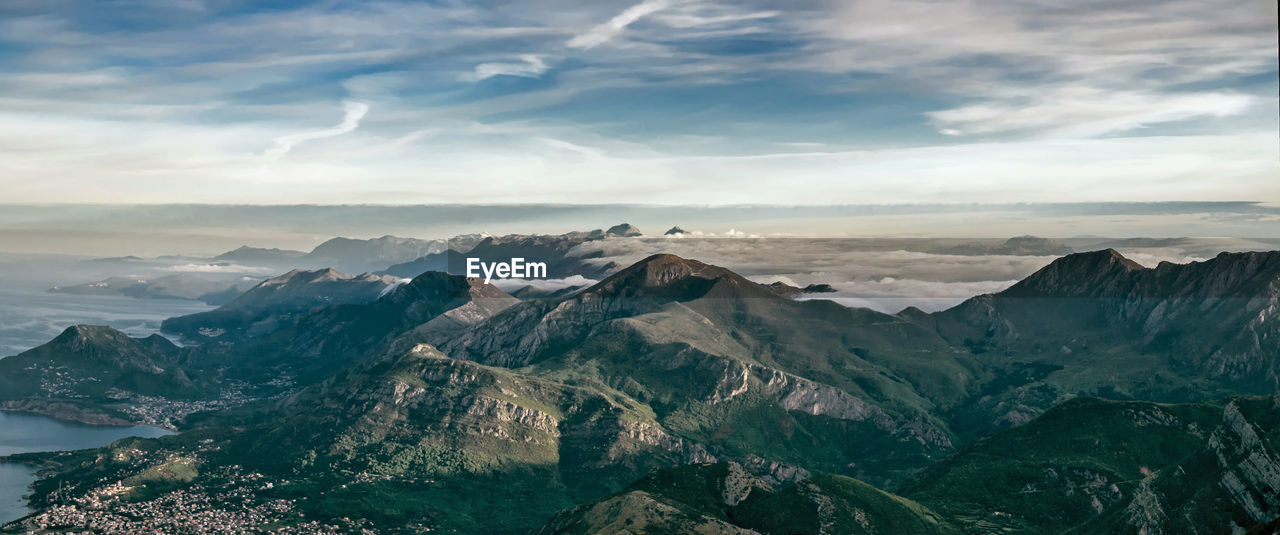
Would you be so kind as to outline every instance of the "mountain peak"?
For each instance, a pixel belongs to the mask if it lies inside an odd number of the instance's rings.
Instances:
[[[104,349],[109,353],[125,354],[145,350],[165,351],[177,348],[172,342],[159,335],[153,335],[143,338],[134,338],[123,332],[109,326],[99,325],[74,325],[67,328],[56,337],[42,347],[64,351],[82,352],[90,348]]]
[[[93,325],[74,325],[66,328],[62,333],[53,339],[53,342],[62,343],[117,341],[129,339],[127,335],[109,326]]]
[[[641,236],[642,234],[639,229],[628,223],[622,223],[609,228],[604,234],[608,236],[627,237],[634,237]]]
[[[617,297],[652,297],[684,300],[695,299],[704,295],[719,284],[734,287],[733,293],[743,297],[777,297],[774,292],[762,285],[752,282],[725,268],[707,264],[699,261],[664,253],[650,256],[618,272],[583,292],[587,294],[607,294]]]
[[[423,296],[431,296],[435,299],[454,298],[467,294],[473,299],[478,298],[512,299],[510,295],[493,285],[485,282],[483,278],[471,278],[439,271],[425,271],[408,282],[395,289],[393,293],[408,295],[412,295],[414,299],[419,299]],[[398,295],[394,298],[402,298],[402,295]]]
[[[643,259],[627,270],[638,269],[644,273],[646,285],[660,285],[689,276],[705,274],[713,277],[722,275],[730,272],[726,269],[706,264],[696,260],[688,259],[672,254],[660,253]]]
[[[1006,296],[1079,297],[1109,293],[1130,274],[1147,270],[1144,266],[1125,257],[1114,249],[1109,249],[1069,254],[1059,258],[1000,294]]]
[[[1145,270],[1144,266],[1124,256],[1114,248],[1108,248],[1103,250],[1068,254],[1054,262],[1073,263],[1108,267],[1126,271]]]
[[[309,283],[327,281],[333,281],[353,278],[353,276],[345,274],[331,267],[321,268],[322,269],[311,270],[296,268],[286,273],[266,280],[260,286],[264,287],[268,286],[285,285],[291,283]]]

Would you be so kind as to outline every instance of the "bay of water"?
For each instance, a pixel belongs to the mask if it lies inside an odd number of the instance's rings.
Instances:
[[[214,308],[202,302],[172,299],[136,299],[127,297],[56,294],[33,288],[0,287],[0,358],[13,355],[49,341],[68,327],[78,324],[108,325],[135,337],[145,336],[158,332],[161,322],[166,318],[210,310]]]
[[[40,415],[0,412],[0,456],[20,453],[84,449],[104,446],[122,438],[133,436],[144,437],[155,437],[170,434],[165,430],[146,426],[122,427],[94,426],[62,421]],[[29,513],[23,496],[29,492],[28,486],[35,480],[35,468],[20,464],[0,462],[0,524],[14,520]]]
[[[48,293],[39,285],[0,284],[0,358],[10,356],[47,342],[68,327],[77,324],[110,325],[132,336],[145,336],[158,332],[161,321],[169,317],[204,311],[213,308],[201,302],[177,300],[153,300],[122,297],[73,295]],[[0,455],[30,452],[70,450],[99,447],[128,436],[154,437],[169,433],[162,429],[146,427],[105,427],[66,422],[38,415],[0,412]],[[0,462],[0,525],[29,514],[23,495],[29,494],[29,486],[35,479],[36,468],[20,464]]]

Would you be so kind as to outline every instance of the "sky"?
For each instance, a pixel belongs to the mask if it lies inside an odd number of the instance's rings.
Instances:
[[[1249,201],[1280,206],[1276,2],[1268,0],[955,1],[951,0],[733,1],[680,0],[465,2],[158,0],[7,0],[0,7],[0,202],[13,204],[86,203],[382,204],[525,203],[693,205]]]

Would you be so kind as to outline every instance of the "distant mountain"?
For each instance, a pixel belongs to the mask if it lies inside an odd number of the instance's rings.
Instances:
[[[266,264],[270,265],[291,262],[302,258],[308,254],[302,251],[286,250],[275,248],[261,248],[242,246],[234,250],[212,257],[216,261],[224,261],[250,265]]]
[[[639,229],[627,223],[623,223],[609,228],[605,232],[605,236],[618,237],[637,237],[642,235]]]
[[[1249,239],[1222,237],[1187,237],[1159,238],[1141,237],[1119,238],[1081,237],[1067,240],[1078,250],[1096,250],[1112,248],[1124,251],[1147,252],[1157,255],[1165,255],[1174,257],[1211,258],[1224,251],[1233,252],[1264,251],[1276,249],[1277,243],[1273,240],[1263,238]]]
[[[547,278],[565,278],[577,275],[589,278],[597,278],[607,270],[617,267],[612,264],[593,264],[588,260],[602,256],[599,252],[581,256],[569,256],[569,251],[582,243],[600,238],[571,234],[556,236],[528,235],[512,235],[485,239],[463,255],[454,257],[460,264],[456,266],[451,264],[450,272],[464,274],[466,258],[477,258],[486,263],[499,262],[508,262],[512,258],[523,258],[527,261],[547,263]]]
[[[547,277],[556,279],[572,277],[576,275],[596,279],[621,267],[611,262],[605,263],[592,260],[602,257],[602,253],[598,251],[582,254],[569,254],[572,249],[586,242],[603,239],[607,237],[633,237],[641,235],[638,229],[626,223],[612,226],[607,231],[599,229],[587,232],[571,232],[559,235],[536,235],[516,234],[501,236],[486,236],[469,247],[461,240],[450,240],[449,249],[422,256],[410,261],[393,265],[376,273],[404,277],[413,277],[427,271],[446,271],[453,274],[465,275],[467,258],[476,258],[485,263],[508,262],[513,258],[522,258],[529,262],[541,262],[547,264]]]
[[[186,274],[173,274],[150,278],[137,278],[115,277],[73,286],[55,286],[48,292],[81,295],[115,295],[135,298],[200,300],[212,305],[222,305],[232,300],[241,293],[259,283],[261,279],[245,276],[230,280],[224,279],[212,279]]]
[[[447,249],[448,245],[445,240],[424,240],[413,238],[403,238],[388,235],[372,239],[357,239],[337,237],[321,243],[301,259],[314,265],[322,265],[353,272],[370,271],[381,269],[389,265],[409,261],[430,254],[442,252]]]
[[[137,263],[144,262],[143,258],[133,255],[125,255],[127,256],[96,258],[83,261],[87,264],[102,263],[110,264],[119,263]]]
[[[947,254],[972,256],[995,255],[1014,255],[1055,256],[1069,254],[1075,252],[1072,248],[1051,239],[1032,236],[1021,236],[1011,238],[999,245],[971,243],[938,249],[933,252],[940,254]]]
[[[442,252],[429,254],[407,262],[397,263],[375,273],[379,275],[387,275],[402,278],[412,278],[429,271],[436,271],[464,275],[466,270],[464,253],[451,249]]]
[[[663,234],[665,235],[676,235],[689,233],[687,231],[678,226],[674,226]]]
[[[290,323],[296,315],[321,306],[346,303],[366,303],[375,300],[386,289],[397,282],[397,278],[369,274],[347,275],[330,268],[318,270],[295,269],[283,275],[266,280],[215,310],[167,319],[162,324],[162,331],[178,335],[190,341],[225,341],[258,336],[276,330],[282,325]]]
[[[778,281],[767,286],[778,295],[793,297],[808,294],[833,293],[837,291],[835,288],[828,284],[810,284],[804,287],[797,287]]]

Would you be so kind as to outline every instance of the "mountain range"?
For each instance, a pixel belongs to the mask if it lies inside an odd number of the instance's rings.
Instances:
[[[193,398],[239,386],[245,400],[182,413],[171,420],[185,433],[68,456],[24,456],[51,469],[32,499],[41,511],[13,529],[52,529],[71,518],[94,519],[196,493],[210,512],[284,502],[255,526],[304,524],[385,530],[441,529],[494,533],[701,532],[705,533],[1210,532],[1265,528],[1280,515],[1280,468],[1275,463],[1277,301],[1280,297],[1280,252],[1226,253],[1204,262],[1143,267],[1110,250],[1066,255],[1009,288],[933,314],[910,309],[891,315],[817,299],[797,301],[726,269],[671,255],[653,255],[569,296],[521,301],[481,281],[430,271],[403,285],[373,276],[298,271],[207,314],[171,319],[165,328],[185,335],[225,331],[195,348],[177,348],[100,329],[88,336],[72,333],[17,357],[40,373],[109,362],[111,386],[134,402],[166,394],[147,381],[181,373]],[[7,403],[77,404],[88,414],[103,386],[80,381],[59,391],[25,390]],[[555,247],[547,242],[486,238],[475,247]],[[103,481],[127,486],[93,509],[83,496],[103,496]],[[158,519],[135,513],[135,529]],[[329,301],[340,287],[357,296]]]
[[[249,276],[240,276],[218,280],[186,274],[172,274],[149,278],[125,277],[112,277],[88,283],[69,286],[55,286],[48,292],[78,295],[119,295],[127,297],[154,299],[178,299],[199,300],[211,305],[218,306],[228,303],[243,292],[259,283],[261,279]]]
[[[465,275],[467,271],[467,258],[475,258],[484,263],[506,262],[515,257],[547,264],[547,277],[555,279],[567,278],[575,275],[595,279],[622,267],[610,262],[592,262],[603,255],[599,251],[580,255],[570,254],[571,250],[585,242],[609,238],[637,237],[642,235],[634,226],[624,223],[602,230],[598,229],[587,232],[576,231],[558,235],[540,235],[514,234],[502,236],[487,236],[473,243],[462,240],[449,240],[449,249],[417,258],[411,261],[392,265],[376,273],[410,278],[427,271],[442,271],[454,274]]]
[[[350,273],[369,273],[409,279],[427,271],[445,271],[456,274],[466,274],[466,257],[477,257],[487,263],[508,261],[516,257],[547,263],[550,278],[584,275],[597,278],[621,267],[611,263],[592,263],[600,252],[580,257],[568,254],[572,248],[585,242],[607,238],[636,237],[643,235],[634,226],[624,223],[606,229],[553,235],[510,235],[466,234],[447,239],[427,240],[389,236],[367,239],[336,237],[319,244],[309,252],[245,246],[207,258],[195,257],[163,257],[150,260],[132,256],[89,260],[83,263],[94,267],[93,272],[108,269],[115,273],[133,273],[128,276],[113,276],[86,283],[52,287],[49,292],[82,295],[117,295],[126,297],[199,300],[215,306],[225,305],[261,281],[260,270],[330,269]],[[531,286],[521,294],[528,297],[548,297]],[[165,273],[175,269],[198,269],[203,273]]]

